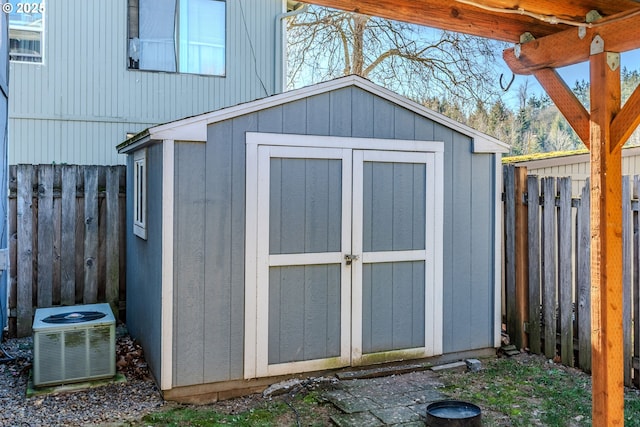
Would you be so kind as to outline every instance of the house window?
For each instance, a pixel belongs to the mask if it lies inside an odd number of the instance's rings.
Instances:
[[[11,0],[3,3],[3,12],[9,12],[9,50],[10,60],[15,61],[38,63],[43,63],[43,57],[44,11],[45,7],[44,0],[31,0],[27,2],[23,2],[18,0]]]
[[[134,180],[133,184],[134,188],[133,211],[134,215],[133,220],[133,233],[146,241],[147,235],[146,231],[147,225],[147,192],[146,149],[138,150],[134,155]]]
[[[221,76],[225,74],[225,26],[226,2],[221,0],[129,0],[129,69],[174,72]]]

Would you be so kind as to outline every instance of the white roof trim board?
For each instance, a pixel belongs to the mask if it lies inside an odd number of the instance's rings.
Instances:
[[[141,145],[150,140],[160,141],[165,140],[198,141],[207,141],[207,125],[302,99],[335,90],[351,86],[357,87],[405,108],[417,114],[442,124],[473,139],[473,153],[509,153],[509,146],[505,143],[425,107],[356,75],[348,76],[302,88],[203,114],[174,121],[149,128],[144,134],[135,136],[118,146],[118,153],[127,153],[135,150]]]

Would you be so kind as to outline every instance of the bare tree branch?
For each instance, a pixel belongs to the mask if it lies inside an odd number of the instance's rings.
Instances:
[[[390,89],[419,101],[434,96],[443,96],[460,101],[473,109],[477,100],[490,101],[499,98],[497,77],[493,67],[501,48],[496,42],[455,33],[450,33],[383,19],[311,6],[306,13],[298,15],[288,21],[288,86],[292,88],[349,74],[358,74]]]

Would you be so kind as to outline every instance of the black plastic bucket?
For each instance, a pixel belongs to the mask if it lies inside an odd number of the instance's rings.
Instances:
[[[453,400],[444,400],[428,404],[426,412],[426,416],[427,420],[426,425],[432,427],[481,427],[481,410],[478,406],[468,402]]]

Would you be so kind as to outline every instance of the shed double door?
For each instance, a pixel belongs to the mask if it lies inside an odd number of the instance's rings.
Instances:
[[[256,265],[256,376],[276,375],[385,361],[428,356],[434,354],[432,316],[436,300],[433,279],[434,154],[426,153],[328,148],[260,146],[258,150]]]

